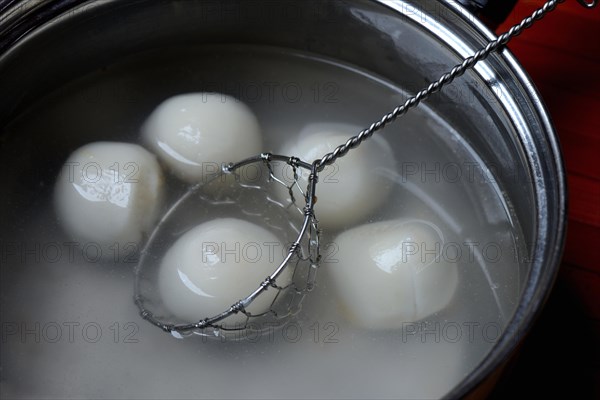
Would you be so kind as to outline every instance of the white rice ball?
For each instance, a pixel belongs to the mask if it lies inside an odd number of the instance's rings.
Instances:
[[[458,273],[456,263],[445,260],[443,253],[445,240],[442,231],[434,224],[425,220],[411,219],[399,219],[388,221],[366,224],[341,233],[333,242],[337,247],[336,260],[328,263],[324,269],[329,275],[345,314],[354,322],[360,326],[372,329],[401,328],[403,323],[417,321],[443,309],[450,303],[458,284]]]
[[[96,142],[85,145],[73,152],[64,165],[55,185],[55,205],[58,218],[64,229],[77,241],[84,245],[90,242],[95,243],[106,256],[117,254],[117,250],[131,254],[153,227],[157,219],[163,196],[163,176],[155,156],[136,144],[109,142]]]
[[[223,94],[199,92],[174,96],[161,103],[147,119],[142,128],[143,141],[176,176],[189,183],[205,182],[216,172],[220,171],[222,164],[240,161],[251,156],[258,155],[262,150],[262,136],[257,118],[247,106],[235,98]]]

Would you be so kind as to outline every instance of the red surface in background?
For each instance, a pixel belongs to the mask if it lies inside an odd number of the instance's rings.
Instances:
[[[509,47],[530,75],[548,108],[560,140],[568,176],[569,202],[567,241],[559,279],[565,280],[579,293],[586,312],[591,319],[600,321],[600,6],[591,10],[585,9],[576,0],[569,0],[510,43]],[[543,1],[521,0],[505,23],[498,30],[499,34],[542,5]]]
[[[534,370],[542,370],[546,378],[534,391],[547,387],[548,394],[563,390],[572,391],[589,384],[596,396],[600,396],[600,6],[591,10],[583,8],[576,0],[568,0],[554,11],[510,43],[509,47],[530,75],[548,108],[560,140],[568,177],[569,199],[568,227],[565,251],[556,289],[547,308],[523,350],[524,355],[511,379],[525,386],[533,381],[530,374]],[[544,1],[532,0],[520,0],[513,12],[497,32],[502,33],[542,5]],[[555,369],[563,372],[552,374]],[[573,371],[570,375],[564,371]]]

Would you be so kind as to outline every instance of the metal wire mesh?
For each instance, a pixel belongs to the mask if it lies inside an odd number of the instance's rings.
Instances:
[[[313,289],[320,258],[319,227],[313,211],[312,203],[306,196],[312,196],[310,188],[304,188],[298,183],[300,167],[307,169],[313,167],[294,158],[263,154],[257,157],[224,167],[222,171],[190,189],[169,208],[149,238],[135,270],[135,289],[134,300],[144,319],[177,337],[195,334],[210,336],[226,336],[232,339],[242,339],[250,333],[262,332],[283,325],[300,310],[304,296]],[[197,321],[181,321],[164,306],[156,289],[160,262],[167,248],[179,237],[194,226],[215,218],[219,214],[234,216],[262,225],[290,244],[282,261],[273,273],[257,284],[255,292],[249,293],[239,293],[239,300],[217,315],[198,315]],[[252,314],[248,309],[252,302],[266,291],[277,291],[267,311]],[[282,161],[292,169],[294,178],[290,184],[278,178],[274,166],[276,161]],[[289,194],[291,201],[280,201],[275,194],[274,185],[282,185]],[[284,269],[292,270],[290,282],[281,282],[280,276]],[[304,198],[298,199],[293,196],[297,188]],[[304,215],[301,221],[293,217],[291,213]],[[251,179],[246,172],[250,167],[254,170]],[[228,322],[233,315],[237,316],[235,323]],[[241,323],[239,315],[244,315]]]

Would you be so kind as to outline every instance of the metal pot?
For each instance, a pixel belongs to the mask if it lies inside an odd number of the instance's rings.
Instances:
[[[128,54],[172,43],[239,43],[269,45],[307,51],[356,65],[373,72],[409,90],[418,90],[495,37],[472,13],[452,1],[325,0],[321,1],[219,0],[191,1],[72,1],[6,1],[0,7],[0,126],[4,126],[36,99],[70,81]],[[557,272],[564,240],[566,199],[565,178],[557,140],[548,115],[535,89],[526,74],[507,49],[476,65],[463,79],[459,91],[445,91],[430,100],[429,106],[453,126],[464,131],[467,140],[484,160],[498,169],[499,185],[511,203],[520,222],[531,257],[523,266],[520,302],[506,330],[477,368],[449,393],[448,397],[464,396],[471,391],[507,359],[530,327],[548,295]],[[16,178],[7,177],[3,208],[7,212],[18,200]]]

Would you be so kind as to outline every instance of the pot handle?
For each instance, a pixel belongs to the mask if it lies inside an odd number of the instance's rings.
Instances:
[[[517,1],[518,0],[456,0],[462,5],[479,18],[493,31],[507,18]]]

